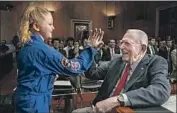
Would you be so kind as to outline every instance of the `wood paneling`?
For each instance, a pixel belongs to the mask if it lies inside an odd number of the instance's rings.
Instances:
[[[1,30],[0,28],[1,34],[1,40],[5,40],[9,41],[12,40],[12,39],[15,34],[17,27],[16,22],[17,24],[17,17],[15,12],[11,11],[0,11],[1,15],[0,17],[1,23]]]
[[[147,9],[144,11],[146,11],[145,15],[146,19],[145,21],[137,22],[136,17],[137,19],[137,14],[139,14],[139,10],[143,10],[142,9],[137,7],[137,6],[142,4],[142,2],[140,3],[137,2],[113,1],[63,1],[57,1],[53,2],[36,2],[37,4],[45,7],[49,9],[50,10],[54,10],[53,16],[54,18],[54,23],[55,29],[53,33],[53,37],[58,37],[62,39],[64,39],[71,35],[71,19],[91,20],[92,22],[92,28],[102,28],[105,32],[104,41],[107,41],[112,38],[113,39],[121,39],[126,30],[130,28],[134,28],[145,29],[148,35],[154,35],[155,33],[155,13],[156,7],[166,3],[167,2],[144,2]],[[3,18],[3,25],[1,23],[1,29],[3,29],[0,34],[1,34],[1,39],[11,40],[14,34],[19,26],[20,19],[23,12],[25,8],[29,2],[25,1],[22,2],[18,2],[18,3],[11,12],[15,12],[17,14],[12,15],[10,19],[7,13],[6,16],[2,17],[2,15],[1,14],[1,18]],[[109,10],[113,11],[116,13],[115,24],[115,28],[111,30],[107,30],[107,17],[105,14],[106,8],[108,14]]]

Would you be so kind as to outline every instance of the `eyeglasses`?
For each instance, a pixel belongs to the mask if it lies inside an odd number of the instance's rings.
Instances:
[[[126,46],[126,47],[134,46],[134,45],[139,45],[139,43],[135,43],[135,42],[130,42],[126,40],[121,40],[119,41],[118,46],[120,47],[122,45],[124,44],[124,46]],[[141,45],[141,44],[140,45]]]
[[[132,44],[130,42],[122,40],[120,40],[118,44],[120,46],[124,44],[126,46],[131,46]]]

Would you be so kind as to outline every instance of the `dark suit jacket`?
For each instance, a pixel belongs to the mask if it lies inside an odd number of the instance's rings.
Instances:
[[[177,49],[174,49],[171,53],[172,64],[173,66],[173,70],[171,74],[171,77],[175,79],[177,79],[177,62],[176,58],[177,60],[176,54],[177,56]]]
[[[172,68],[172,64],[171,55],[170,55],[172,50],[175,48],[171,47],[170,50],[169,54],[166,47],[161,47],[163,48],[159,48],[159,50],[158,55],[161,56],[167,60],[169,56],[168,65],[168,72],[171,73],[173,69]]]
[[[103,49],[103,55],[101,59],[103,61],[110,61],[111,59],[111,57],[110,48],[105,48],[107,49]],[[120,49],[119,48],[115,48],[115,50],[114,48],[115,54],[120,54]]]
[[[131,105],[135,107],[136,106],[140,107],[145,106],[154,106],[163,104],[168,99],[170,95],[170,91],[171,91],[169,82],[167,78],[168,72],[168,67],[167,63],[165,59],[159,56],[155,55],[154,56],[150,55],[145,55],[145,56],[139,63],[130,78],[124,89],[123,93],[127,95],[128,98]],[[99,101],[103,100],[109,97],[115,86],[117,82],[120,77],[125,65],[125,62],[123,62],[121,57],[117,57],[111,61],[106,65],[101,65],[103,66],[96,68],[94,64],[85,74],[87,78],[100,80],[104,80],[104,81],[96,97],[93,102],[94,105]]]
[[[75,58],[76,53],[75,55],[74,50],[75,49],[70,49],[68,53],[69,55],[68,54],[68,59],[70,59]],[[80,50],[79,48],[79,55],[82,51],[81,48]]]
[[[66,57],[66,51],[63,49],[57,49],[58,51]]]
[[[147,49],[147,54],[151,54],[150,50],[150,46],[148,46]],[[158,53],[158,51],[156,47],[154,46],[153,46],[155,54],[154,55]]]
[[[102,57],[101,53],[102,49],[101,51],[100,49],[94,57],[96,63],[98,64],[100,61]]]
[[[159,48],[159,50],[158,55],[161,56],[166,59],[168,58],[168,52],[166,47],[161,47],[163,48]]]

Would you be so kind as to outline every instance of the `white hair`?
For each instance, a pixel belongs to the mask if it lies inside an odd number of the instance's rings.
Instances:
[[[135,39],[135,41],[137,41],[141,44],[143,44],[147,46],[148,44],[148,38],[147,34],[143,31],[138,29],[129,29],[128,28],[127,33],[130,33],[131,34],[133,39]]]

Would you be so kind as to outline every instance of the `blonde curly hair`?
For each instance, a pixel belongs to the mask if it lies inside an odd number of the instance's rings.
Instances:
[[[23,44],[30,40],[31,40],[32,28],[32,24],[34,23],[38,23],[38,24],[42,21],[44,20],[44,16],[48,15],[51,12],[49,11],[45,8],[40,7],[33,3],[30,3],[29,5],[24,12],[22,19],[21,19],[19,32],[20,42]]]

